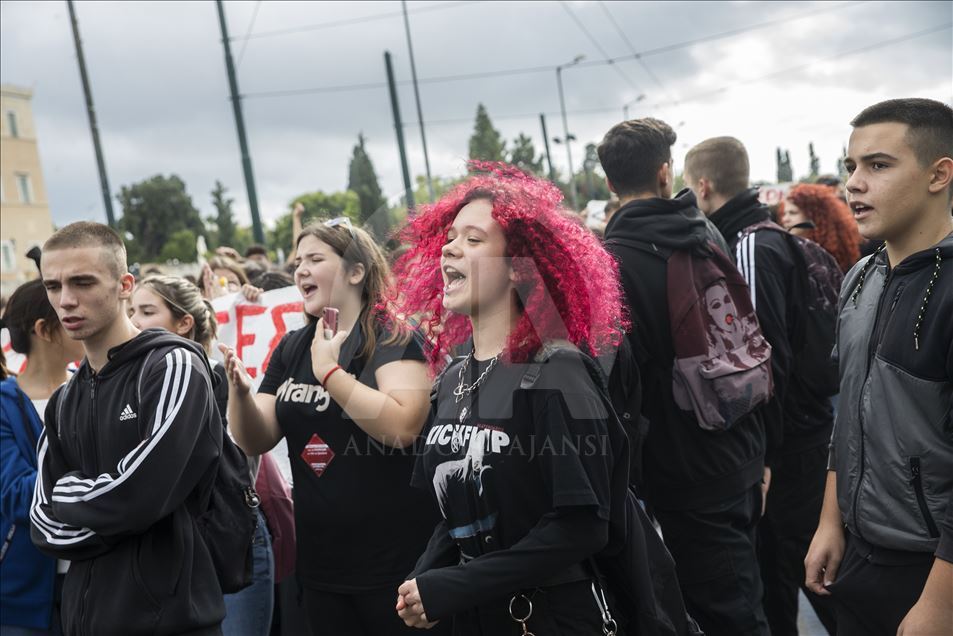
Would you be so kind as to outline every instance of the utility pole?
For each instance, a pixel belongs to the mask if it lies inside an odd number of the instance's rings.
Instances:
[[[252,220],[254,238],[256,242],[263,244],[265,240],[259,213],[256,190],[246,136],[239,91],[231,50],[222,0],[216,0],[226,64],[231,96],[241,152],[244,177]]]
[[[391,58],[389,51],[385,51],[384,55],[392,110],[398,145],[405,191],[406,202],[409,216],[413,214],[413,210],[415,206],[413,189],[411,184],[404,139],[403,134],[403,126],[400,114],[398,99],[394,77]]]
[[[546,127],[545,113],[540,113],[540,123],[541,123],[544,145],[549,172],[549,180],[555,183],[556,179],[550,152],[549,140]]]
[[[102,193],[108,225],[112,228],[117,228],[112,206],[112,201],[99,134],[98,126],[91,91],[87,74],[78,26],[78,22],[72,0],[67,0],[74,41],[85,100],[100,180],[100,185]]]
[[[425,131],[425,126],[423,117],[414,57],[407,9],[406,0],[402,0],[402,7],[408,46],[417,113],[422,142],[425,165],[426,178],[429,197],[429,202],[433,202],[434,196]]]
[[[557,66],[556,71],[564,134],[564,140],[567,152],[568,170],[568,175],[570,188],[571,200],[574,212],[578,211],[578,196],[575,183],[571,153],[571,142],[568,128],[567,117],[561,73],[564,68],[574,66],[584,59],[585,55],[577,55],[572,62]]]

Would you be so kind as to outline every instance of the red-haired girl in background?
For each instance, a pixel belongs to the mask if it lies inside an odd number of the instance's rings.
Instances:
[[[855,221],[846,204],[838,198],[828,186],[814,184],[800,184],[795,186],[788,192],[783,204],[782,225],[791,232],[815,241],[831,254],[838,263],[843,272],[848,271],[860,257],[860,245],[862,240]]]

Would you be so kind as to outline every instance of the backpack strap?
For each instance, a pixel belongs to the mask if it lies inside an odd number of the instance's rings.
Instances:
[[[17,397],[18,404],[23,420],[24,428],[32,447],[35,451],[37,450],[38,440],[34,431],[28,409],[25,400],[25,394],[18,386],[14,386],[15,393]]]

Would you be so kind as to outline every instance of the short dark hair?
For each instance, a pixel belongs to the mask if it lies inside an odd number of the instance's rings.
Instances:
[[[842,184],[841,180],[838,176],[832,175],[821,175],[816,178],[814,182],[815,184],[824,185],[830,187],[840,187]]]
[[[662,165],[672,159],[671,148],[678,137],[669,125],[660,120],[648,117],[621,122],[608,131],[598,147],[598,155],[607,178],[617,193],[621,196],[655,190],[657,174]]]
[[[289,274],[282,271],[275,270],[263,272],[253,279],[250,283],[265,291],[269,291],[286,287],[295,286],[294,278]]]
[[[953,157],[953,109],[948,105],[938,101],[921,98],[903,98],[884,101],[870,106],[865,109],[851,121],[851,126],[855,128],[881,123],[902,123],[908,126],[906,140],[914,152],[920,164],[925,166],[943,157]]]
[[[734,197],[749,187],[750,168],[748,154],[742,142],[734,137],[723,136],[704,140],[689,150],[686,156],[684,174],[694,181],[704,178],[709,180],[714,191],[723,196]]]
[[[78,221],[70,224],[54,233],[43,245],[42,252],[73,248],[98,247],[102,248],[106,254],[106,263],[117,279],[128,272],[126,250],[124,244],[120,236],[110,227],[99,223],[84,221]]]
[[[258,244],[253,244],[246,249],[244,256],[248,258],[254,255],[263,255],[267,257],[268,253],[266,247],[262,245]]]

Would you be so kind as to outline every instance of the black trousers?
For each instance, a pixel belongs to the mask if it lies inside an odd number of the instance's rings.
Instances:
[[[683,511],[654,510],[661,527],[664,541],[675,560],[680,585],[689,612],[708,636],[769,636],[769,627],[762,607],[763,589],[756,553],[756,526],[761,515],[762,499],[760,482],[745,491],[718,504],[699,509]]]
[[[885,550],[874,547],[848,532],[846,550],[834,582],[828,586],[837,621],[837,636],[895,636],[900,623],[919,598],[935,559],[931,553],[916,553]]]
[[[835,616],[827,597],[816,596],[804,586],[805,576],[804,560],[818,523],[826,484],[828,448],[826,444],[802,452],[784,455],[773,470],[765,514],[758,526],[758,545],[762,579],[765,590],[764,609],[773,636],[798,636],[798,589],[803,590],[819,619],[830,634],[836,634]]]
[[[398,585],[369,592],[342,594],[317,590],[304,587],[304,603],[313,636],[420,636],[425,633],[429,636],[447,636],[450,632],[449,626],[441,622],[430,630],[422,631],[415,628],[407,627],[397,613],[396,608]]]

